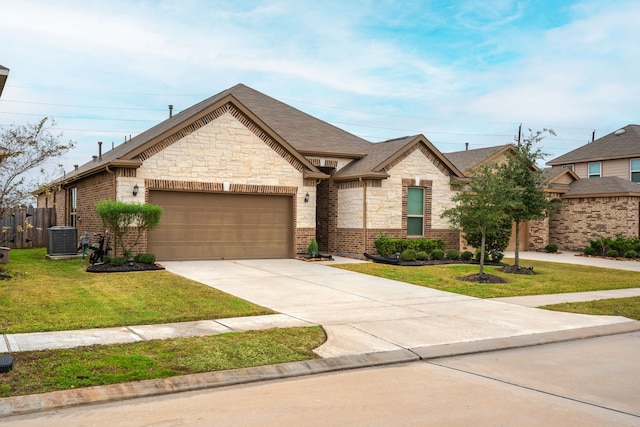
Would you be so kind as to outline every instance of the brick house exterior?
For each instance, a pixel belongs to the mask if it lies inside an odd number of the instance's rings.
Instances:
[[[59,225],[75,225],[79,232],[101,230],[95,208],[96,202],[106,199],[160,204],[165,212],[159,228],[145,237],[135,252],[155,252],[159,260],[179,259],[260,258],[287,257],[305,251],[311,239],[317,239],[321,251],[333,253],[358,253],[375,251],[373,243],[380,233],[398,237],[421,236],[446,239],[450,248],[459,248],[459,236],[439,215],[449,206],[453,194],[452,183],[465,179],[463,173],[421,134],[374,144],[326,123],[252,89],[239,84],[187,109],[104,154],[100,152],[92,161],[67,174],[50,186],[52,190],[38,197],[38,206],[55,207]],[[407,212],[409,192],[422,196],[419,215]],[[420,231],[408,233],[407,216],[413,224],[421,224]],[[133,196],[133,187],[138,187],[138,194]]]

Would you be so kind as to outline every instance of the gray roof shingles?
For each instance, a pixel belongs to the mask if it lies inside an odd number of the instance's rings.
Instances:
[[[620,130],[611,133],[603,137],[547,162],[548,165],[559,165],[613,159],[640,157],[640,125],[629,124]],[[624,132],[620,133],[622,129]]]
[[[448,153],[444,153],[444,156],[448,158],[460,171],[465,171],[477,165],[510,145],[510,144],[468,150]]]

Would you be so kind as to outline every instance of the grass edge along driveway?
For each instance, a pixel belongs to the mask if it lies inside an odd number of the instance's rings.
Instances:
[[[491,298],[591,291],[640,287],[640,272],[625,271],[577,265],[535,261],[521,261],[523,267],[533,267],[536,274],[530,275],[500,273],[499,267],[485,266],[485,272],[506,278],[510,283],[498,284],[481,284],[457,280],[457,277],[478,273],[479,269],[478,265],[466,264],[408,267],[371,263],[347,264],[335,265],[334,267],[436,289],[481,298]],[[505,259],[505,263],[509,264],[511,260]]]

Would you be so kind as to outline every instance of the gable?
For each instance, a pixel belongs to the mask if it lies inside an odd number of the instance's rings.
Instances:
[[[265,140],[256,135],[254,130],[249,128],[229,110],[196,130],[174,141],[172,137],[166,142],[157,144],[140,155],[146,159],[138,171],[138,176],[151,179],[159,177],[166,177],[173,180],[182,180],[198,182],[232,180],[236,183],[270,185],[291,185],[300,180],[304,171],[304,166],[280,146],[269,139]]]

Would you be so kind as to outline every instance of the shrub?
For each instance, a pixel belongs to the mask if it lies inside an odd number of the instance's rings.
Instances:
[[[416,254],[416,259],[420,261],[425,261],[429,259],[429,255],[427,252],[423,251],[418,251]]]
[[[497,262],[502,262],[500,261],[504,258],[504,254],[501,252],[492,252],[490,255],[492,261]]]
[[[149,264],[153,264],[156,262],[156,258],[154,254],[148,253],[140,253],[142,254],[138,254],[135,258],[135,261],[139,263]]]
[[[608,257],[617,258],[619,254],[617,250],[613,249],[612,249],[608,251],[607,254]]]
[[[447,252],[447,259],[454,260],[459,260],[461,256],[460,252],[452,249]]]
[[[585,247],[583,252],[584,252],[585,255],[595,255],[596,251],[592,246],[589,246]]]
[[[103,262],[106,264],[110,264],[112,260],[112,257],[107,255],[105,255],[103,259]]]
[[[477,249],[476,249],[474,257],[476,261],[480,262],[481,256],[481,249],[479,248]],[[489,259],[489,251],[485,249],[484,260],[484,262],[487,262]]]
[[[634,250],[629,250],[624,253],[624,257],[627,258],[631,259],[636,258],[638,257],[638,253]]]
[[[312,256],[316,256],[319,252],[319,248],[316,239],[312,239],[309,245],[308,246],[307,251],[308,255]]]
[[[120,266],[124,265],[127,261],[125,257],[119,256],[112,257],[111,264],[113,266]]]
[[[447,244],[441,239],[435,239],[433,240],[424,238],[406,239],[398,239],[390,238],[381,233],[374,243],[377,253],[382,256],[388,257],[396,253],[401,253],[406,250],[409,249],[416,251],[416,252],[423,251],[429,254],[435,249],[445,250]]]
[[[545,247],[545,251],[551,253],[556,253],[558,250],[558,246],[555,244],[549,244]]]
[[[460,258],[465,261],[470,261],[474,256],[475,255],[471,252],[469,251],[465,251],[460,254]]]
[[[432,251],[431,255],[432,259],[437,260],[441,260],[443,259],[445,254],[443,250],[439,249],[436,249]]]
[[[408,249],[403,251],[400,255],[401,262],[402,261],[406,261],[408,262],[417,260],[416,259],[416,251],[412,249]]]

